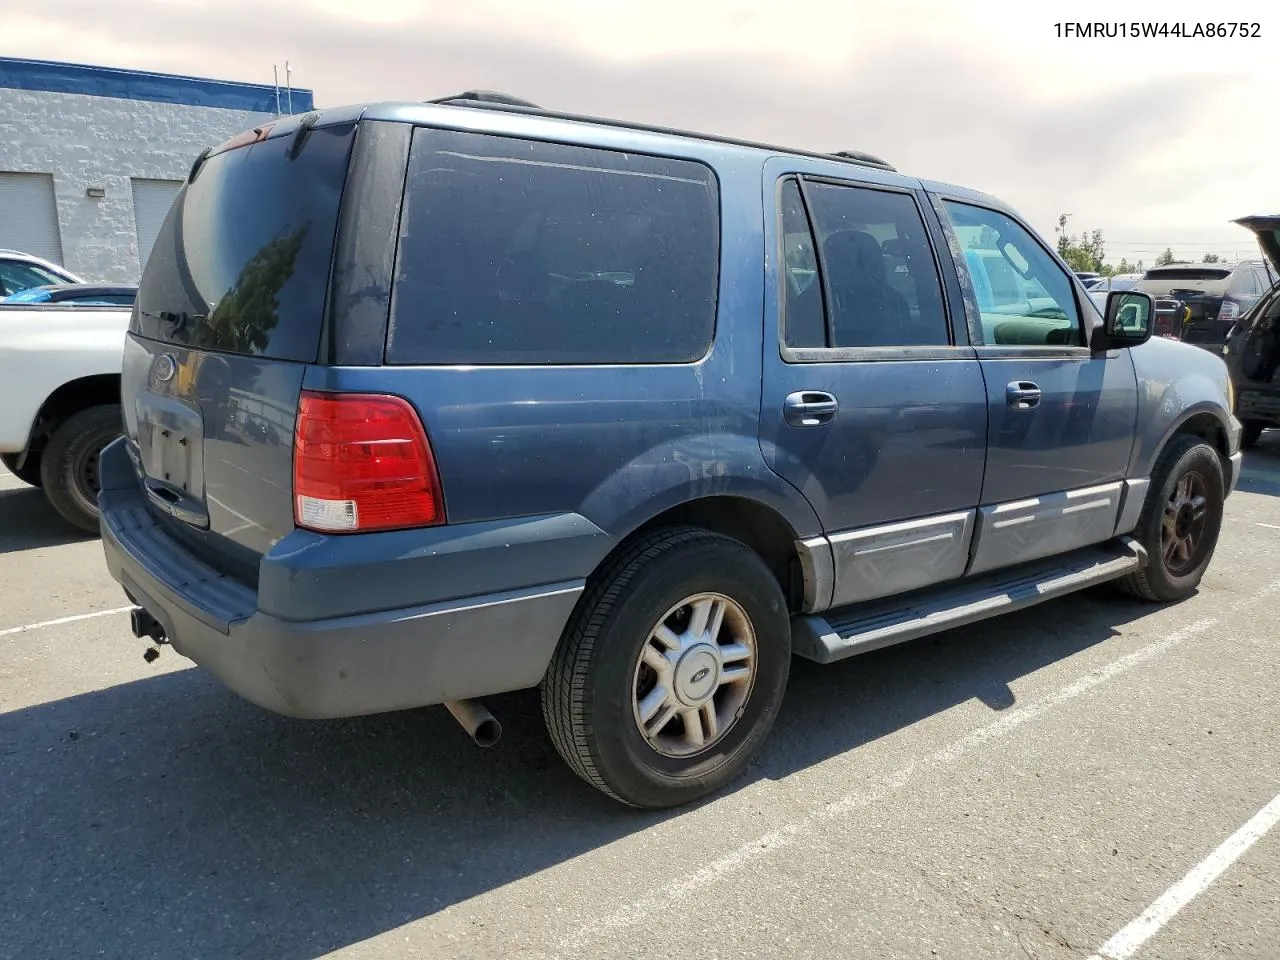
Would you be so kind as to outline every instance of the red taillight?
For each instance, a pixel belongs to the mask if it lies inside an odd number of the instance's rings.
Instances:
[[[293,457],[295,525],[320,532],[363,532],[427,526],[445,523],[444,504],[433,453],[417,411],[405,400],[395,396],[305,392],[300,397],[295,432]]]
[[[1221,305],[1217,318],[1220,321],[1235,321],[1240,317],[1241,313],[1239,304],[1231,300],[1224,300]]]

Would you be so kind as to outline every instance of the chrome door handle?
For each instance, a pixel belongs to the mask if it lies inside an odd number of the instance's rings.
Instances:
[[[1025,381],[1016,381],[1008,384],[1006,388],[1006,400],[1009,407],[1016,410],[1032,409],[1038,406],[1042,397],[1042,392],[1036,383]]]
[[[835,396],[827,392],[815,391],[802,391],[789,394],[784,401],[784,420],[792,426],[804,427],[817,426],[832,422],[838,413],[838,402]]]

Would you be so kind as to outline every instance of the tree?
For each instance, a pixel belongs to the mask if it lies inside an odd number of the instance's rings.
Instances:
[[[1155,260],[1155,266],[1164,266],[1174,263],[1176,258],[1171,249],[1167,247]]]
[[[1057,249],[1060,255],[1075,272],[1087,272],[1108,273],[1109,269],[1104,265],[1105,251],[1103,232],[1096,229],[1091,232],[1082,233],[1078,241],[1073,240],[1066,230],[1068,215],[1061,213],[1056,230],[1058,237]]]
[[[1203,258],[1203,263],[1210,264],[1216,264],[1221,262],[1218,254],[1212,253],[1206,253]]]
[[[1082,234],[1080,246],[1095,265],[1091,268],[1095,271],[1099,271],[1102,269],[1105,252],[1102,230],[1094,229],[1090,235]]]

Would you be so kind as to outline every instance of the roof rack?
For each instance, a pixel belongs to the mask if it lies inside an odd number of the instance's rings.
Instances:
[[[885,161],[869,153],[849,150],[830,153],[821,153],[728,137],[659,126],[562,112],[549,111],[521,98],[495,91],[474,90],[425,102],[432,104],[511,112],[531,113],[553,119],[604,125],[625,129],[702,140],[724,144],[791,154],[819,159],[834,160],[896,172],[896,168]]]
[[[844,150],[842,151],[836,151],[831,154],[834,157],[852,160],[861,163],[869,164],[891,170],[895,169],[877,156],[861,151]]]
[[[537,105],[524,99],[496,91],[484,90],[471,90],[462,93],[428,101],[428,103],[464,106],[472,104],[487,104],[519,107],[537,110],[542,109]]]

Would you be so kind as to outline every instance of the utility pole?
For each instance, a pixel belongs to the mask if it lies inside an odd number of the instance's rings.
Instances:
[[[293,115],[291,95],[291,66],[290,61],[286,60],[285,68],[286,72],[286,88],[287,104],[288,114]]]
[[[277,118],[281,113],[281,104],[279,83],[278,70],[278,65],[273,64],[273,70],[275,97],[275,106]]]

